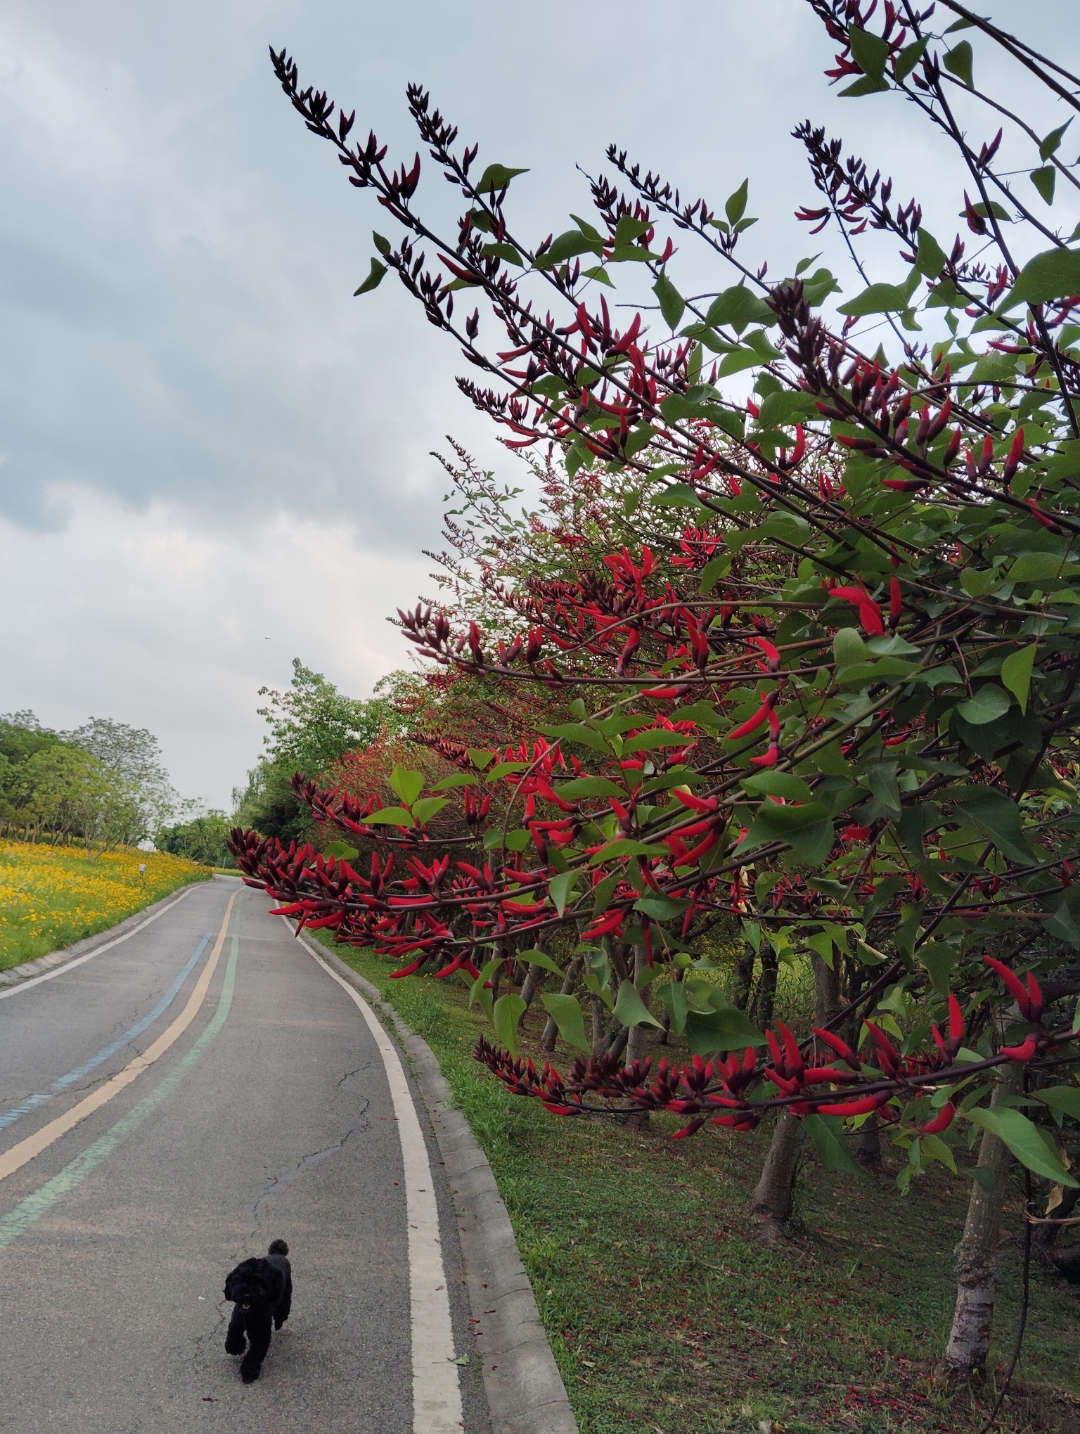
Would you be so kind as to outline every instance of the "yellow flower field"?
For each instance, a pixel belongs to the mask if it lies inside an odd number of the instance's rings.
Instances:
[[[173,855],[127,848],[100,855],[89,862],[83,849],[0,840],[0,970],[63,947],[113,925],[185,884],[211,878],[211,869]]]

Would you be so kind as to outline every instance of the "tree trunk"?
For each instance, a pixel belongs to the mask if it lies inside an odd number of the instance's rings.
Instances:
[[[781,1227],[792,1216],[794,1182],[805,1134],[802,1121],[792,1116],[785,1110],[780,1116],[775,1127],[759,1181],[753,1193],[751,1207],[753,1214],[761,1220],[767,1239],[777,1239]]]
[[[775,952],[767,941],[763,939],[760,952],[761,972],[753,998],[750,1020],[761,1029],[771,1024],[773,1019],[779,962]]]
[[[855,1155],[857,1162],[864,1168],[870,1170],[880,1169],[882,1161],[880,1134],[880,1123],[876,1112],[871,1112],[860,1129]]]
[[[558,1028],[553,1018],[548,1017],[540,1042],[542,1049],[549,1053],[554,1051],[558,1032]],[[572,994],[576,983],[579,961],[573,961],[568,969],[559,993],[566,996]]]
[[[990,1343],[996,1287],[996,1252],[1008,1173],[1013,1157],[1002,1141],[987,1129],[980,1142],[978,1167],[988,1173],[987,1189],[977,1181],[973,1181],[963,1236],[957,1250],[958,1289],[952,1326],[939,1372],[948,1385],[983,1376]],[[1023,1067],[1013,1062],[999,1076],[990,1105],[994,1109],[1003,1097],[1020,1089]]]
[[[529,1009],[535,997],[542,975],[542,968],[534,964],[530,964],[522,986],[520,994],[525,1003],[525,1007],[518,1021],[518,1028],[522,1029]]]
[[[735,968],[735,983],[732,1002],[739,1011],[746,1011],[749,1003],[752,990],[755,964],[755,954],[752,947],[747,943]]]
[[[628,1028],[624,1066],[629,1067],[636,1061],[643,1061],[646,1056],[646,1045],[647,1029],[643,1024]],[[648,965],[644,944],[638,944],[634,950],[634,959],[633,974],[635,982]],[[626,1118],[627,1127],[634,1129],[647,1129],[650,1123],[649,1111],[638,1111]]]
[[[604,1017],[605,1007],[600,997],[593,995],[591,1000],[592,1052],[594,1057],[598,1058],[604,1054],[607,1039],[604,1028]]]
[[[805,1135],[803,1123],[785,1110],[777,1121],[759,1180],[752,1198],[752,1211],[763,1222],[768,1238],[775,1239],[781,1226],[790,1220],[794,1205],[794,1184]],[[834,1017],[842,1005],[841,959],[835,955],[832,968],[816,952],[811,958],[815,984],[815,1023],[821,1027]],[[766,963],[766,946],[762,945],[762,977],[754,1002],[755,1014],[761,998],[767,1002],[770,1020],[775,993],[778,962],[772,952],[772,962]]]

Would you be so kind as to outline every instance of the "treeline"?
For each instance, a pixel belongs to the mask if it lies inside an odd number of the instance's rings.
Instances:
[[[71,732],[59,732],[43,727],[32,711],[21,711],[0,717],[0,834],[32,842],[47,841],[54,845],[83,843],[89,857],[120,845],[136,846],[159,830],[175,811],[177,799],[161,762],[158,741],[149,731],[97,717]]]

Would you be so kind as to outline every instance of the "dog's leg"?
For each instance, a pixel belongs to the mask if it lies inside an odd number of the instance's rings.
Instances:
[[[242,1310],[237,1306],[233,1311],[227,1331],[225,1342],[225,1352],[231,1355],[239,1355],[244,1353],[247,1345],[247,1341]]]
[[[274,1316],[274,1326],[279,1331],[289,1316],[291,1308],[292,1287],[291,1274],[286,1277],[285,1289]]]
[[[240,1366],[240,1373],[244,1383],[251,1383],[259,1377],[261,1366],[270,1345],[272,1324],[269,1312],[264,1309],[252,1311],[248,1322],[249,1348]]]

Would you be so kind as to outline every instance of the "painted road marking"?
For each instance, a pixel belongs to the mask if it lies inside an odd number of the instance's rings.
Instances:
[[[137,1056],[119,1072],[112,1076],[93,1092],[56,1119],[0,1155],[0,1181],[6,1178],[41,1153],[80,1122],[116,1096],[162,1056],[192,1023],[202,1004],[219,959],[233,907],[239,892],[235,890],[229,900],[215,945],[183,1011],[144,1053]]]
[[[229,1013],[233,997],[239,938],[234,933],[217,1008],[214,1015],[191,1049],[163,1081],[107,1132],[96,1140],[62,1170],[0,1219],[0,1248],[11,1244],[32,1224],[81,1183],[111,1152],[122,1140],[145,1120],[170,1093],[220,1031]]]
[[[39,976],[27,979],[19,984],[0,992],[0,1000],[13,996],[75,968],[104,952],[127,940],[151,924],[182,901],[194,888],[189,886],[169,905],[162,908],[136,927],[91,951]]]
[[[205,935],[201,940],[194,953],[155,1008],[114,1042],[104,1048],[82,1065],[53,1082],[47,1091],[36,1093],[21,1104],[0,1113],[0,1129],[5,1129],[23,1115],[28,1113],[89,1073],[139,1035],[158,1019],[174,1000],[211,938]]]
[[[446,1277],[439,1236],[439,1217],[428,1153],[399,1052],[381,1022],[361,995],[304,942],[304,948],[329,976],[341,985],[358,1007],[379,1050],[390,1089],[402,1151],[406,1194],[410,1280],[410,1313],[413,1374],[413,1434],[460,1434],[463,1416]]]

